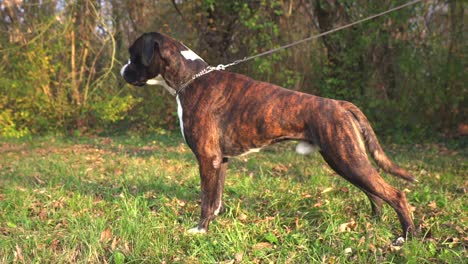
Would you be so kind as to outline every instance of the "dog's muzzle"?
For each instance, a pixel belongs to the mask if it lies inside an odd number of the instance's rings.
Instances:
[[[120,73],[126,82],[135,86],[143,86],[146,84],[147,80],[146,76],[142,75],[141,72],[143,71],[139,71],[135,65],[129,62],[122,67]]]

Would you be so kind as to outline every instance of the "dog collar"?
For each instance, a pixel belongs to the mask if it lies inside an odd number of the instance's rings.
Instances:
[[[200,77],[209,73],[215,70],[225,70],[226,66],[221,64],[215,67],[211,66],[208,66],[201,71],[194,75],[193,75],[191,79],[184,83],[180,86],[176,93],[176,96],[178,96],[181,92],[195,80]]]

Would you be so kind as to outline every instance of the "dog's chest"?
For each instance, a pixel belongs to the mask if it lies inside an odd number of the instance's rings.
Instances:
[[[186,142],[184,132],[183,115],[183,109],[180,100],[179,95],[176,96],[177,106],[177,112],[179,120],[181,132],[184,139]]]

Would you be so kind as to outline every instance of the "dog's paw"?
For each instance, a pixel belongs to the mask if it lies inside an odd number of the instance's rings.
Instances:
[[[405,238],[401,237],[399,237],[394,241],[393,241],[392,245],[395,246],[399,246],[399,247],[403,246],[403,245],[405,242]]]
[[[197,225],[197,227],[192,228],[188,230],[187,231],[188,234],[204,234],[208,231],[206,229],[202,228],[200,229]]]

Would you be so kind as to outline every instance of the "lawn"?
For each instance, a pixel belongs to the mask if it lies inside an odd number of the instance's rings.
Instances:
[[[295,155],[293,141],[266,148],[259,153],[231,160],[224,195],[225,210],[212,224],[207,235],[190,235],[185,232],[197,223],[200,208],[198,171],[194,157],[178,133],[167,133],[148,137],[125,136],[85,138],[42,137],[29,140],[0,140],[0,263],[264,263],[466,263],[468,244],[468,174],[466,149],[451,149],[439,144],[402,146],[386,145],[387,153],[398,163],[412,172],[420,181],[414,186],[388,175],[383,176],[395,186],[407,192],[419,234],[401,247],[392,246],[391,242],[401,231],[395,212],[385,205],[381,221],[371,219],[369,203],[365,195],[338,176],[326,165],[318,153],[308,156]]]

